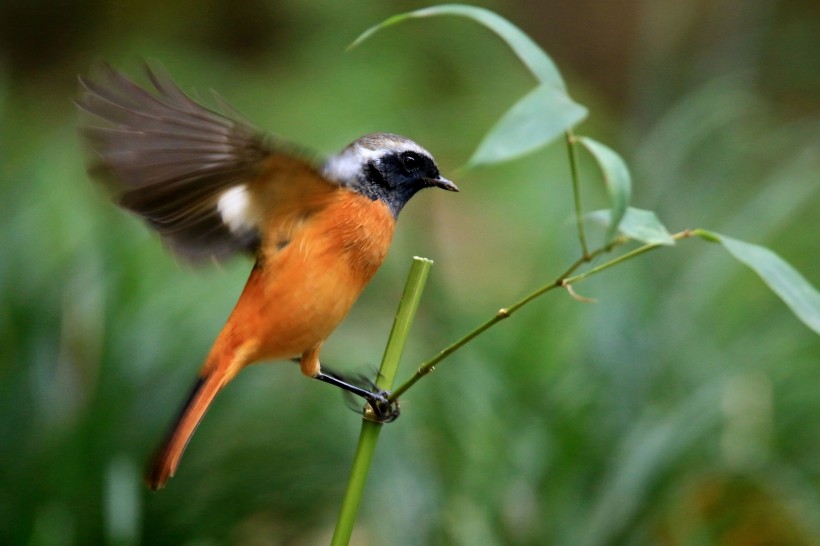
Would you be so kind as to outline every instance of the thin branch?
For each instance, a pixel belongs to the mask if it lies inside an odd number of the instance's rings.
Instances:
[[[501,309],[491,318],[420,365],[415,374],[393,391],[389,398],[392,401],[396,400],[423,377],[433,371],[436,365],[484,332],[499,322],[509,317],[520,308],[548,292],[559,287],[570,289],[570,285],[578,282],[620,263],[638,256],[663,245],[657,244],[646,244],[620,256],[577,275],[570,276],[581,266],[625,243],[629,240],[622,236],[615,239],[607,245],[581,257],[568,267],[566,271],[555,280],[534,291],[512,305]],[[672,235],[673,239],[678,240],[690,237],[694,234],[698,234],[699,230],[686,230]]]
[[[579,282],[595,274],[650,251],[663,246],[668,246],[658,243],[646,244],[606,262],[577,275],[563,279],[563,285],[569,285]],[[675,241],[693,236],[693,230],[685,230],[671,236]]]

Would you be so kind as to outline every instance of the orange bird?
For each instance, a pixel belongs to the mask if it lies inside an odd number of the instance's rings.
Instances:
[[[155,91],[147,91],[108,65],[102,65],[91,78],[80,77],[81,92],[76,104],[87,119],[80,130],[96,158],[91,173],[113,183],[118,205],[143,217],[176,253],[193,261],[220,260],[240,251],[251,252],[256,261],[242,294],[208,354],[187,402],[145,477],[151,489],[159,489],[174,475],[185,447],[215,396],[245,366],[261,360],[298,359],[304,375],[335,385],[365,398],[380,421],[395,419],[398,409],[387,401],[387,392],[356,386],[336,374],[322,372],[318,356],[322,345],[345,316],[386,256],[400,210],[416,192],[430,186],[458,192],[456,185],[441,176],[432,155],[413,141],[395,134],[375,133],[360,138],[319,166],[296,153],[293,145],[281,143],[255,129],[222,103],[228,115],[205,108],[182,92],[165,73],[146,68]]]

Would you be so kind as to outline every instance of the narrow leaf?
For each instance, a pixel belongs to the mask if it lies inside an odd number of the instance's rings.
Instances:
[[[381,23],[370,28],[360,35],[351,45],[348,49],[354,48],[380,30],[384,28],[411,18],[418,18],[436,16],[458,16],[472,19],[495,33],[504,40],[539,82],[543,84],[549,84],[565,91],[565,84],[556,66],[550,57],[528,36],[509,21],[487,9],[472,6],[457,4],[445,4],[421,9],[391,17]]]
[[[654,212],[636,208],[628,207],[618,227],[618,231],[630,239],[647,244],[674,245],[675,241],[663,224],[658,219]],[[605,226],[611,225],[611,210],[597,210],[587,214],[586,217],[595,222]]]
[[[583,119],[587,113],[586,108],[574,102],[562,91],[550,85],[541,85],[529,92],[506,112],[486,135],[468,162],[468,166],[493,163],[509,160],[534,151],[547,144]]]
[[[734,239],[720,234],[703,230],[697,230],[696,234],[707,240],[720,242],[731,255],[755,271],[766,284],[781,298],[797,317],[816,333],[820,334],[820,293],[794,268],[774,252],[764,247]]]
[[[606,237],[607,242],[611,241],[617,233],[619,225],[626,211],[631,195],[631,177],[625,162],[618,154],[606,146],[588,137],[581,137],[577,139],[593,156],[601,170],[610,199],[611,207],[611,220]]]
[[[351,45],[349,49],[357,46],[383,28],[413,18],[440,16],[456,16],[471,19],[494,32],[509,46],[540,84],[511,108],[485,137],[469,161],[468,166],[493,163],[515,158],[538,149],[583,119],[587,113],[586,108],[574,102],[566,93],[566,86],[554,62],[536,43],[517,27],[502,17],[484,8],[458,4],[446,4],[413,11],[391,17],[361,34]]]

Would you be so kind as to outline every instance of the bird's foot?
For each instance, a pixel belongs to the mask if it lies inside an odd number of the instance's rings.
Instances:
[[[380,423],[388,423],[393,421],[399,417],[400,411],[398,400],[391,401],[389,398],[390,392],[382,389],[377,389],[372,391],[371,397],[365,397],[368,403],[364,410],[364,418],[368,420]]]
[[[379,388],[370,380],[363,376],[359,376],[352,379],[330,371],[325,371],[317,374],[316,379],[336,386],[348,392],[365,399],[367,403],[364,409],[364,418],[377,423],[386,423],[394,421],[400,413],[398,400],[389,400],[390,392]]]

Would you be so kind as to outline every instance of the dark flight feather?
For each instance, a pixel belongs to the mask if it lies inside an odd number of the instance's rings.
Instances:
[[[119,204],[145,218],[180,255],[195,261],[210,258],[220,259],[241,250],[254,250],[260,239],[259,226],[249,226],[248,230],[232,231],[224,222],[217,208],[218,199],[227,189],[257,179],[273,153],[262,132],[243,121],[237,121],[200,105],[181,91],[165,73],[145,67],[156,94],[147,91],[107,64],[102,64],[89,79],[80,77],[81,92],[76,104],[88,119],[81,128],[81,133],[96,156],[90,172],[108,183],[113,189]]]

